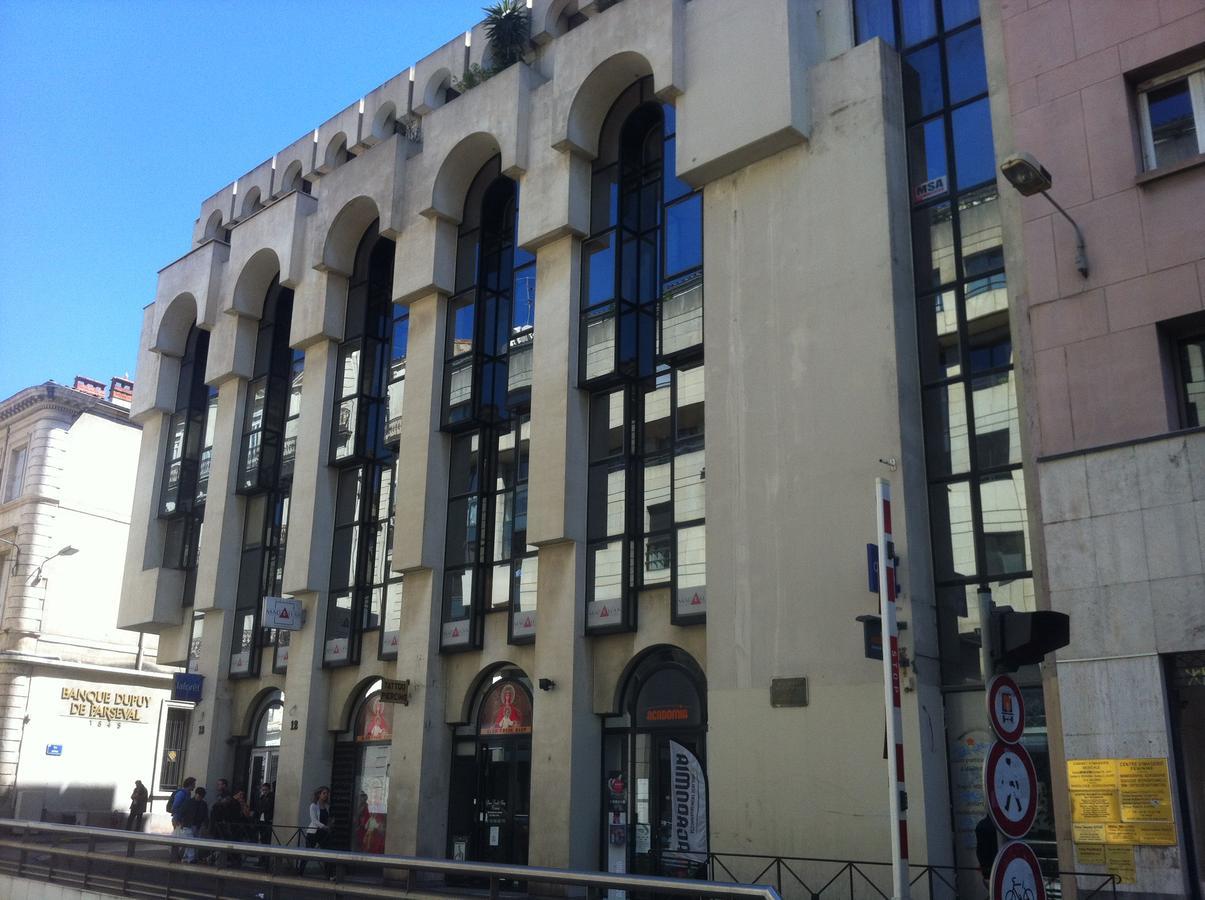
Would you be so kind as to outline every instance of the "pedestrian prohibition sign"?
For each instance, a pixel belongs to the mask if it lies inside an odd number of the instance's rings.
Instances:
[[[1037,780],[1035,768],[1027,751],[1020,745],[1012,745],[997,741],[990,747],[985,763],[984,775],[989,813],[999,831],[1011,839],[1022,839],[1032,827],[1036,815],[1037,799]]]
[[[991,897],[995,900],[1046,900],[1046,893],[1037,858],[1029,846],[1021,842],[1010,842],[1000,850],[993,865],[991,876]]]

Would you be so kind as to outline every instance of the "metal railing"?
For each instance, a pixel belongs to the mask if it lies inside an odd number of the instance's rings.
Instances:
[[[799,896],[812,900],[851,900],[891,897],[891,862],[716,852],[709,852],[707,862],[706,876],[714,882],[764,883],[772,886],[784,899]],[[972,900],[977,896],[987,898],[986,886],[979,895],[967,894],[967,885],[982,886],[982,878],[978,868],[910,863],[909,870],[912,897],[934,899],[950,897]],[[1120,878],[1111,874],[1059,870],[1044,875],[1048,896],[1061,897],[1061,878],[1067,876],[1077,878],[1079,900],[1105,897],[1116,898]]]
[[[631,875],[310,849],[139,833],[113,829],[0,819],[0,873],[122,895],[164,898],[260,898],[272,900],[318,897],[432,897],[478,895],[497,898],[506,893],[520,897],[528,888],[554,886],[577,888],[587,898],[598,898],[608,889],[668,896],[706,897],[710,900],[781,899],[778,891],[770,886],[639,875]],[[173,848],[229,859],[230,855],[260,856],[269,862],[265,870],[189,865],[171,860]],[[293,868],[308,865],[331,872],[329,881],[303,877]],[[449,877],[463,886],[446,888]]]

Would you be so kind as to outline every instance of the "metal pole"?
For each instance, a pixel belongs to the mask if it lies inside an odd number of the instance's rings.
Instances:
[[[994,647],[991,623],[991,615],[993,606],[991,588],[986,584],[982,584],[977,591],[980,628],[980,657],[981,677],[986,691],[987,685],[994,673],[994,665],[992,660]]]
[[[907,807],[903,748],[898,629],[896,615],[894,557],[894,543],[892,538],[890,482],[879,477],[876,481],[876,508],[880,575],[879,584],[883,653],[884,688],[887,738],[889,749],[888,770],[894,900],[907,900],[910,896],[906,811]]]
[[[1076,269],[1082,277],[1086,278],[1089,273],[1089,268],[1086,253],[1086,248],[1083,235],[1077,223],[1046,191],[1041,191],[1042,195],[1054,206],[1073,227],[1076,238]]]

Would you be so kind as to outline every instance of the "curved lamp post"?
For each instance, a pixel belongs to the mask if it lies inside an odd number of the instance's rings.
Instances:
[[[1007,158],[1000,166],[1001,172],[1013,187],[1024,196],[1030,196],[1040,193],[1062,214],[1073,227],[1076,238],[1076,268],[1080,275],[1086,279],[1089,272],[1083,235],[1077,223],[1047,192],[1052,186],[1052,175],[1029,153],[1020,152]]]

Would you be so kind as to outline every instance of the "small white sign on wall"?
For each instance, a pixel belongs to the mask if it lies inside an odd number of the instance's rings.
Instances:
[[[271,597],[267,595],[264,599],[263,616],[263,627],[292,631],[300,631],[304,623],[304,614],[300,600],[293,598]]]

